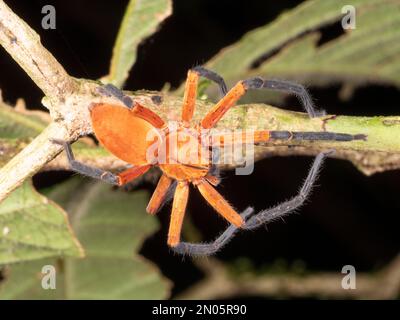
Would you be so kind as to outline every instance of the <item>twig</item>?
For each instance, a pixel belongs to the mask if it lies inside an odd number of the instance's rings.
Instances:
[[[66,73],[64,69],[51,54],[41,45],[39,35],[28,26],[24,21],[14,14],[10,8],[1,0],[0,3],[0,43],[13,58],[25,71],[32,79],[39,88],[44,92],[46,96],[55,97],[61,99],[67,94],[74,92],[76,86],[74,80]]]
[[[197,264],[206,274],[205,279],[190,288],[176,297],[176,299],[227,299],[237,297],[255,296],[286,297],[311,297],[345,299],[393,299],[397,298],[400,292],[400,254],[390,263],[378,273],[370,273],[364,272],[356,274],[356,289],[343,289],[341,285],[344,274],[339,273],[322,273],[300,276],[289,274],[271,274],[258,276],[253,274],[245,274],[239,277],[234,277],[230,275],[224,265],[214,259],[203,260],[197,260]]]
[[[22,184],[24,180],[28,177],[30,173],[36,173],[44,165],[51,160],[61,151],[61,147],[50,142],[49,137],[56,137],[64,140],[69,139],[69,134],[62,125],[61,127],[58,123],[52,123],[36,138],[32,142],[10,161],[0,170],[0,198],[3,198],[16,188],[18,186]]]

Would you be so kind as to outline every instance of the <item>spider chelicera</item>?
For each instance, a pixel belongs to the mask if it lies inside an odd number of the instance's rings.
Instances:
[[[156,113],[134,101],[112,85],[106,85],[100,88],[103,94],[117,98],[120,103],[95,103],[90,106],[90,112],[94,134],[102,145],[114,155],[134,166],[116,174],[86,165],[75,160],[69,143],[57,140],[53,141],[64,146],[71,169],[81,174],[107,182],[114,185],[121,186],[141,176],[153,166],[158,166],[163,173],[147,207],[147,213],[156,214],[165,201],[171,188],[175,188],[167,243],[176,253],[196,255],[210,255],[217,251],[229,241],[238,229],[254,229],[275,219],[281,217],[299,207],[307,197],[316,179],[319,170],[327,153],[321,153],[316,157],[303,186],[297,196],[277,206],[253,215],[250,208],[239,214],[215,188],[220,181],[213,169],[211,150],[217,140],[219,148],[235,142],[235,133],[230,133],[220,136],[211,130],[231,107],[250,89],[267,89],[283,91],[297,95],[310,118],[321,116],[325,113],[315,109],[308,93],[303,86],[292,82],[279,80],[264,80],[258,77],[240,81],[228,91],[224,79],[214,72],[199,66],[188,71],[183,101],[181,120],[171,127]],[[198,244],[180,242],[181,230],[189,194],[189,183],[194,185],[209,204],[231,224],[214,242]],[[324,140],[337,141],[366,140],[365,135],[355,135],[331,132],[300,132],[261,130],[245,134],[240,133],[243,143],[252,143],[257,144],[275,140]],[[191,122],[195,110],[198,82],[201,76],[218,84],[223,97],[204,117],[199,123],[193,126]],[[164,154],[164,160],[160,161],[160,154]]]

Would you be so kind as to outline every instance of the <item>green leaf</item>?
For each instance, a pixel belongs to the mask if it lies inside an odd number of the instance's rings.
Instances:
[[[34,115],[24,114],[18,111],[2,102],[0,97],[0,139],[28,139],[33,137],[37,135],[45,128],[47,124],[45,121]],[[26,111],[27,114],[30,111]]]
[[[131,68],[136,60],[138,45],[151,34],[155,32],[160,23],[166,19],[172,13],[172,5],[171,0],[131,0],[128,5],[114,46],[109,75],[104,78],[103,82],[111,83],[121,88],[128,77]]]
[[[49,257],[66,255],[73,256],[83,256],[83,250],[73,234],[68,222],[66,213],[57,205],[35,191],[31,183],[26,182],[5,200],[0,205],[0,265]]]
[[[131,193],[113,190],[111,186],[101,183],[83,183],[81,178],[74,178],[58,186],[47,194],[63,205],[69,213],[73,227],[84,247],[86,252],[86,257],[82,259],[67,258],[60,261],[53,260],[46,260],[14,266],[6,271],[6,279],[0,289],[0,298],[7,299],[159,299],[166,298],[169,294],[170,282],[161,276],[157,268],[137,253],[140,249],[144,240],[158,228],[157,220],[153,217],[146,214],[145,209],[148,199],[148,194],[144,191],[138,191]],[[47,264],[53,265],[57,271],[57,286],[55,290],[43,290],[41,286],[41,268]]]
[[[358,84],[369,82],[394,84],[400,87],[400,2],[389,0],[356,0],[349,2],[345,0],[310,0],[283,14],[271,23],[248,33],[238,42],[221,52],[208,63],[207,67],[218,72],[229,80],[236,80],[252,76],[259,75],[269,78],[297,79],[310,84],[323,85],[334,82],[347,82]],[[356,10],[356,29],[347,31],[342,35],[319,46],[318,42],[320,34],[317,30],[321,27],[338,22],[343,18],[342,7],[349,4],[353,5]],[[262,58],[277,51],[277,53],[264,62]],[[260,66],[253,67],[256,61]]]
[[[6,163],[24,147],[45,128],[48,123],[43,118],[45,113],[40,111],[18,110],[4,103],[1,98],[1,92],[0,95],[0,147],[1,153],[0,162],[0,166],[2,166]]]

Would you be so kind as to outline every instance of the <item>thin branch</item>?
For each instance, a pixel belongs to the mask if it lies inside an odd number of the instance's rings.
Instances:
[[[32,29],[21,19],[1,0],[0,3],[0,43],[13,58],[25,71],[32,79],[39,88],[44,92],[46,96],[55,97],[61,99],[67,94],[72,93],[75,89],[76,85],[73,79],[68,76],[64,69],[51,54],[41,45],[39,35]]]
[[[396,299],[400,292],[400,254],[378,273],[370,273],[364,272],[356,273],[356,289],[343,289],[341,285],[342,279],[346,275],[339,272],[335,273],[320,273],[309,275],[279,274],[269,274],[263,275],[245,274],[239,277],[234,276],[229,273],[225,266],[215,259],[198,259],[196,263],[206,275],[204,279],[186,291],[182,292],[176,299],[226,299],[233,298],[238,296],[242,297],[251,296],[304,298],[305,297],[311,297],[345,299]]]
[[[330,131],[356,134],[361,133],[368,135],[367,141],[335,142],[321,142],[303,141],[294,145],[293,141],[282,145],[269,144],[265,146],[256,146],[254,151],[256,160],[274,156],[290,156],[295,155],[314,156],[322,151],[333,148],[337,152],[332,156],[339,159],[351,161],[359,170],[368,175],[378,172],[400,169],[400,138],[400,117],[387,116],[367,117],[341,116],[327,116],[323,118],[311,119],[305,114],[281,109],[263,104],[240,105],[228,112],[219,125],[216,130],[227,130],[262,129],[300,131]],[[166,93],[157,92],[141,91],[139,92],[126,92],[134,99],[153,110],[163,118],[173,120],[179,118],[182,99]],[[91,146],[77,148],[75,152],[78,159],[108,170],[120,169],[123,163],[100,148],[95,148]],[[89,92],[85,95],[75,96],[74,105],[70,107],[71,119],[73,112],[71,108],[75,107],[75,113],[81,112],[81,115],[77,115],[77,124],[84,121],[87,133],[91,131],[89,118],[85,111],[91,102],[105,100]],[[198,100],[196,107],[195,121],[201,118],[213,104],[209,102]],[[62,158],[48,164],[45,169],[68,169],[67,163]],[[240,164],[235,163],[225,165],[221,164],[221,169],[232,169]],[[157,105],[151,98],[156,95],[162,97],[162,103]],[[4,160],[14,153],[15,149],[9,149],[11,154],[7,155],[7,148],[5,148]],[[86,86],[91,86],[94,92],[96,85],[90,82],[86,82]]]
[[[25,179],[39,170],[49,161],[53,159],[61,150],[61,147],[50,142],[49,137],[56,137],[65,140],[69,139],[69,134],[65,129],[65,127],[61,126],[57,123],[52,123],[37,137],[26,147],[10,161],[0,170],[0,201],[3,199],[18,186],[22,184]]]

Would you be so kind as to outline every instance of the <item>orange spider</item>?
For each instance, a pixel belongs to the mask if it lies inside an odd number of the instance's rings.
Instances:
[[[214,139],[211,130],[229,109],[250,89],[270,89],[290,92],[299,95],[307,112],[312,117],[324,114],[315,110],[306,90],[300,85],[291,82],[253,78],[238,82],[228,93],[224,81],[219,75],[202,67],[195,67],[188,72],[183,101],[182,118],[171,128],[159,116],[149,109],[132,100],[110,84],[101,88],[103,94],[112,95],[124,103],[120,104],[95,103],[89,106],[94,133],[102,145],[114,155],[132,165],[129,169],[117,174],[88,166],[75,160],[69,143],[55,140],[54,142],[63,145],[66,150],[71,169],[79,173],[119,186],[123,185],[145,173],[153,166],[159,166],[163,173],[147,207],[147,213],[155,214],[162,205],[174,180],[177,182],[173,200],[171,217],[168,235],[168,246],[175,247],[179,244],[182,225],[188,199],[190,182],[196,187],[207,202],[222,216],[236,227],[244,227],[244,220],[214,187],[219,183],[218,177],[211,172],[212,163],[210,151],[216,140],[221,147],[235,141],[235,132]],[[365,139],[364,135],[353,135],[329,132],[298,132],[261,130],[252,132],[250,136],[242,133],[243,143],[261,143],[273,140],[322,140],[349,141],[355,139]],[[199,75],[218,83],[224,96],[205,116],[196,126],[190,126],[195,108]],[[165,161],[160,161],[161,154],[166,155]],[[155,145],[153,154],[148,152]]]

